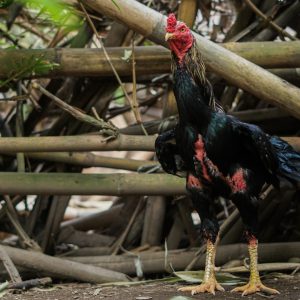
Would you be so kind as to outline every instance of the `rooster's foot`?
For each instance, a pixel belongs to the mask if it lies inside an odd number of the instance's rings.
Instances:
[[[260,282],[257,283],[253,282],[249,282],[249,283],[243,286],[237,287],[230,291],[233,292],[242,292],[242,296],[244,296],[256,293],[257,292],[263,292],[270,295],[281,294],[275,289],[274,289],[267,287]]]
[[[204,293],[207,292],[212,294],[215,295],[215,291],[225,291],[223,287],[217,282],[215,278],[209,278],[207,282],[203,282],[203,283],[197,286],[188,286],[179,288],[178,291],[187,292],[191,292],[192,296],[193,295],[200,293]]]

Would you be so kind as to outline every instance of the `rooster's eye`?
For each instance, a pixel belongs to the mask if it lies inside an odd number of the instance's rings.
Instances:
[[[187,30],[184,28],[183,28],[179,31],[184,32]]]

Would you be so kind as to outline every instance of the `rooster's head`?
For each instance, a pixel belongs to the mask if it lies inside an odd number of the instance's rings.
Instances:
[[[185,55],[191,47],[193,45],[194,39],[194,38],[190,30],[186,24],[182,22],[177,21],[175,16],[174,14],[170,14],[167,19],[167,23],[165,39],[169,44],[171,51],[175,54],[178,59],[179,62],[183,62],[182,61]]]

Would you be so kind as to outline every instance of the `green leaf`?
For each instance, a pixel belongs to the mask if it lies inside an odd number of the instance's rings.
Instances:
[[[132,50],[125,49],[124,52],[123,57],[121,57],[121,59],[127,62],[129,61],[132,55]]]
[[[0,8],[7,8],[11,3],[12,5],[13,0],[0,0]]]
[[[0,284],[0,294],[1,292],[0,296],[3,297],[5,295],[6,291],[7,287],[8,288],[9,283],[10,282],[6,281],[5,282]]]
[[[3,81],[0,81],[0,87],[7,86],[13,80],[18,80],[26,77],[46,75],[49,72],[59,67],[59,64],[49,62],[43,55],[37,56],[33,55],[28,57],[25,57],[21,59],[16,61],[10,57],[8,50],[7,52],[7,59],[5,69],[9,70],[7,79]]]
[[[61,0],[15,0],[18,2],[29,7],[39,10],[40,14],[48,16],[53,23],[58,26],[63,28],[68,31],[72,31],[80,28],[81,22],[79,18],[72,7]]]
[[[120,12],[121,10],[119,6],[116,1],[117,0],[111,0],[114,5],[119,9]]]

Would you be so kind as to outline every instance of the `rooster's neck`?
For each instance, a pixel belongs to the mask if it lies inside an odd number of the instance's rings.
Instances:
[[[208,80],[205,75],[205,66],[202,60],[202,58],[194,43],[193,45],[184,57],[182,61],[178,60],[174,53],[172,59],[172,70],[174,78],[174,92],[177,103],[180,121],[182,123],[190,123],[195,125],[200,128],[204,128],[209,123],[213,108],[211,107],[214,102],[214,97],[212,88]]]
[[[206,96],[205,86],[198,86],[194,81],[187,70],[184,65],[182,65],[175,69],[174,76],[174,86],[173,88],[177,104],[180,122],[182,124],[191,124],[199,129],[205,130],[205,128],[208,124],[211,118],[211,109],[206,103]]]

